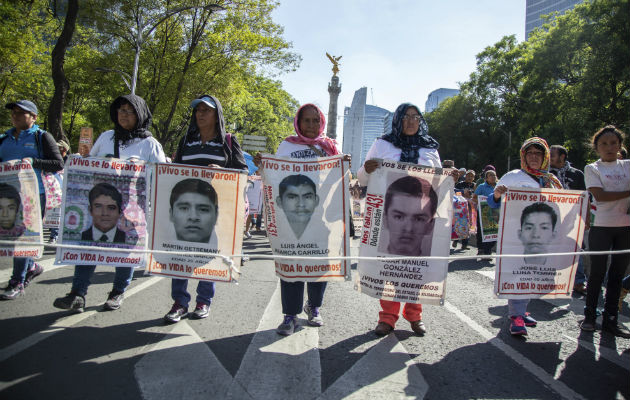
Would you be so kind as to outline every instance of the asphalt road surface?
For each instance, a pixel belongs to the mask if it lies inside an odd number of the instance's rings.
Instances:
[[[445,306],[425,306],[423,316],[429,333],[421,338],[411,333],[408,322],[400,318],[393,334],[380,338],[372,334],[379,314],[379,301],[355,291],[352,282],[329,283],[322,310],[325,325],[317,329],[307,325],[302,313],[298,332],[286,338],[275,334],[275,327],[282,321],[279,286],[272,261],[256,259],[255,254],[270,254],[265,237],[258,234],[245,242],[245,252],[251,253],[252,259],[244,264],[239,284],[219,284],[207,320],[186,320],[166,326],[161,319],[170,308],[170,279],[146,275],[138,269],[120,311],[101,311],[113,278],[113,267],[98,267],[88,293],[86,313],[71,315],[52,307],[52,301],[70,291],[73,266],[54,266],[50,251],[42,263],[47,270],[26,289],[26,295],[12,301],[0,301],[0,398],[5,399],[220,399],[397,399],[401,398],[450,399],[603,399],[630,398],[630,341],[597,332],[580,332],[584,297],[577,295],[568,300],[532,301],[528,309],[539,322],[526,338],[508,335],[507,302],[492,296],[494,264],[488,261],[452,261],[449,266]],[[4,284],[10,277],[9,261],[3,260],[0,267],[0,279]],[[627,302],[620,320],[628,327],[630,312]],[[452,254],[474,254],[475,248],[465,251],[452,249]],[[196,283],[191,281],[189,291],[194,294]]]

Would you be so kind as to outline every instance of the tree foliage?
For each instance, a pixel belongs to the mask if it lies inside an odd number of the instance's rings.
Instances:
[[[486,163],[492,163],[503,173],[507,168],[507,157],[511,157],[511,168],[518,167],[519,146],[527,137],[541,136],[551,144],[561,144],[569,149],[571,162],[580,168],[595,158],[586,144],[589,137],[599,128],[607,124],[614,124],[627,132],[630,125],[630,11],[628,0],[601,0],[581,3],[563,15],[551,19],[540,29],[534,32],[526,42],[517,43],[514,36],[505,37],[495,44],[487,48],[477,56],[477,67],[468,81],[462,84],[460,95],[443,103],[427,117],[432,133],[440,138],[442,158],[454,158],[457,165],[480,170]],[[512,145],[508,143],[511,135]]]
[[[283,28],[272,20],[271,13],[278,4],[270,0],[208,1],[202,0],[85,0],[80,3],[75,33],[65,55],[64,69],[69,86],[63,109],[63,129],[74,145],[78,140],[80,126],[91,126],[96,133],[112,128],[108,107],[114,97],[130,92],[122,77],[132,74],[139,27],[143,28],[139,60],[137,93],[146,100],[153,114],[152,133],[170,154],[186,130],[191,116],[190,101],[202,94],[217,95],[224,107],[227,128],[238,135],[249,134],[267,136],[270,151],[292,131],[292,119],[298,104],[273,77],[278,74],[296,69],[301,59],[291,51],[291,44],[283,38]],[[6,102],[22,98],[33,99],[42,111],[48,108],[54,90],[50,73],[50,55],[63,26],[64,15],[54,16],[49,8],[49,2],[41,0],[18,0],[0,5],[0,14],[6,22],[0,30],[0,100]],[[210,8],[210,4],[218,4],[226,10],[221,12]],[[39,122],[46,125],[45,113],[40,113]],[[9,120],[6,111],[1,112],[5,125]]]

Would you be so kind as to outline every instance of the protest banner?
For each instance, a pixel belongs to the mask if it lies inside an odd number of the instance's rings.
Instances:
[[[172,251],[173,254],[154,253],[149,257],[149,273],[177,278],[230,282],[238,279],[238,271],[231,268],[222,258],[212,256],[218,253],[227,256],[241,253],[244,227],[246,171],[163,163],[158,163],[154,173],[154,189],[150,250]],[[185,254],[192,252],[208,253],[208,256]],[[234,257],[233,261],[235,265],[240,265],[240,257]]]
[[[497,240],[499,224],[499,214],[500,210],[491,208],[487,202],[487,196],[478,196],[478,207],[479,223],[481,230],[482,242],[496,242]]]
[[[343,155],[309,159],[308,160],[277,157],[266,154],[262,158],[262,173],[267,233],[274,255],[296,256],[296,259],[279,259],[275,260],[276,274],[286,281],[335,281],[349,279],[351,267],[350,260],[334,259],[335,256],[349,256],[349,220],[350,216],[348,188],[350,172],[348,162],[343,161]],[[312,257],[324,257],[316,260],[300,259],[299,256]]]
[[[365,205],[365,215],[359,253],[361,257],[385,257],[408,256],[404,259],[394,260],[359,260],[355,289],[372,297],[394,301],[413,303],[442,304],[445,293],[444,288],[447,271],[447,260],[430,260],[411,257],[448,256],[451,233],[451,219],[453,207],[452,191],[454,183],[449,170],[387,160],[380,160],[380,167],[370,174]]]
[[[147,176],[148,164],[138,160],[124,160],[112,158],[86,158],[71,156],[67,161],[63,183],[64,183],[60,239],[61,244],[115,248],[121,251],[107,251],[61,248],[57,249],[55,263],[60,264],[134,266],[145,264],[145,254],[125,251],[131,249],[142,250],[146,249],[147,237],[146,217],[149,191]]]
[[[587,209],[586,192],[567,190],[531,188],[508,188],[502,201],[498,235],[497,254],[519,254],[523,257],[499,258],[495,271],[495,294],[500,298],[518,299],[531,298],[570,298],[574,281],[579,255],[546,256],[545,253],[578,252],[581,246]]]
[[[251,175],[246,178],[251,182],[247,189],[247,196],[249,203],[249,210],[250,214],[258,214],[262,212],[263,203],[262,188],[262,180],[261,176],[257,175]]]
[[[456,192],[453,197],[453,216],[451,232],[451,239],[454,240],[467,239],[470,234],[470,208],[468,200],[462,196],[460,192]]]
[[[0,257],[20,257],[41,258],[43,253],[43,247],[34,243],[42,243],[42,225],[39,189],[37,177],[30,163],[19,160],[0,163],[0,240],[34,244],[30,245],[0,245]]]
[[[43,227],[51,229],[60,227],[61,213],[61,207],[57,207],[55,208],[46,210],[43,220]]]
[[[80,130],[80,135],[79,142],[78,153],[84,157],[88,157],[91,149],[93,145],[93,129],[90,127],[82,127]]]

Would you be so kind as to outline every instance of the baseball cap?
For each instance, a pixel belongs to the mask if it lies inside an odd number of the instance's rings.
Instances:
[[[70,147],[68,143],[65,141],[63,140],[59,140],[61,141],[57,142],[58,147],[64,148],[66,151],[70,151]]]
[[[215,109],[217,108],[216,102],[209,96],[208,95],[204,95],[196,99],[191,102],[190,106],[194,109],[198,104],[203,103],[212,108]]]
[[[4,108],[11,109],[12,109],[17,106],[18,107],[25,111],[29,112],[35,115],[38,115],[38,111],[36,106],[33,102],[26,100],[20,100],[18,101],[6,104]]]

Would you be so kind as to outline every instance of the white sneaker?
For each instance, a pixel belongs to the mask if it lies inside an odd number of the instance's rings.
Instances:
[[[252,237],[251,233],[248,231],[245,232],[245,236],[247,239],[251,239]]]
[[[309,303],[306,303],[304,307],[304,312],[307,314],[308,318],[308,324],[312,326],[316,326],[318,327],[323,325],[323,320],[319,312],[319,307],[311,307]]]

